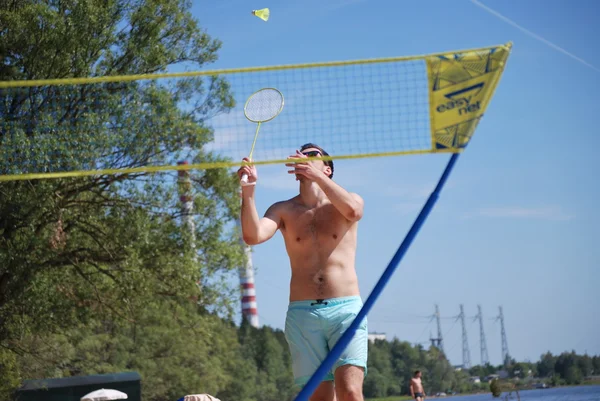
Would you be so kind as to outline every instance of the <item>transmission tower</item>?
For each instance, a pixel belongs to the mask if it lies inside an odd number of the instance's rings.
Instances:
[[[482,310],[480,305],[477,305],[478,313],[473,320],[479,320],[480,332],[480,346],[481,366],[485,366],[489,363],[489,359],[488,355],[487,346],[484,330]]]
[[[436,345],[436,343],[439,350],[440,350],[442,354],[444,354],[443,341],[441,326],[441,321],[440,317],[439,308],[437,304],[435,306],[435,313],[434,315],[436,319],[437,327],[437,338],[431,338],[432,344],[432,345]]]
[[[461,303],[460,308],[460,313],[458,317],[461,321],[462,327],[462,339],[463,361],[463,368],[468,369],[471,367],[470,360],[470,353],[468,343],[467,333],[465,323],[465,316],[463,306]]]
[[[495,321],[500,320],[501,327],[501,331],[502,351],[503,363],[505,367],[508,365],[509,359],[509,354],[506,335],[504,321],[503,311],[502,306],[499,306],[499,314],[496,319],[497,320]]]
[[[439,348],[439,340],[436,338],[434,338],[431,332],[430,330],[430,339],[432,348],[434,346]]]

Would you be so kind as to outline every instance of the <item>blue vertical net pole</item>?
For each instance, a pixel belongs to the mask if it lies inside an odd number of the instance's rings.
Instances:
[[[307,383],[296,397],[294,401],[308,401],[310,397],[318,387],[322,380],[348,345],[362,321],[368,313],[393,274],[436,202],[442,189],[448,178],[458,158],[459,153],[454,153],[451,157],[447,165],[434,190],[430,195],[403,241],[399,247],[382,275],[378,281],[355,319],[333,348],[317,370],[316,370]]]

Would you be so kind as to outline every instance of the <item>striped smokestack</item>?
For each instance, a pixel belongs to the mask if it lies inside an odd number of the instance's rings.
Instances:
[[[259,322],[256,298],[256,291],[254,282],[254,278],[252,260],[251,249],[241,238],[241,243],[244,249],[245,255],[245,265],[241,266],[239,270],[240,285],[242,292],[242,300],[241,304],[242,308],[242,318],[247,320],[252,327],[259,328]],[[240,233],[241,235],[241,228],[239,220],[238,225]]]
[[[191,189],[191,182],[188,170],[178,170],[178,186],[180,199],[182,206],[182,220],[194,236],[195,232],[195,225],[193,219],[193,201]],[[185,161],[180,161],[176,164],[181,165],[186,165],[189,163]]]
[[[193,252],[193,260],[197,262],[197,256],[195,250],[196,243],[195,228],[195,223],[193,217],[193,202],[192,185],[190,177],[189,170],[178,170],[178,192],[181,205],[182,221],[185,228],[189,231],[191,251]],[[186,165],[189,163],[185,161],[179,161],[177,165]],[[196,282],[196,284],[200,285],[199,278]]]

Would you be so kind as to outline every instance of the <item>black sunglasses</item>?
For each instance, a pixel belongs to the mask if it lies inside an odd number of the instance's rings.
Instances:
[[[321,152],[317,151],[308,151],[306,152],[302,152],[302,154],[307,156],[309,157],[313,157],[322,156]]]

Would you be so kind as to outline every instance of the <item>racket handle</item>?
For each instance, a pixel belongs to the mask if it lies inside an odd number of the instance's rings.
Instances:
[[[250,183],[248,183],[248,178],[247,174],[243,174],[242,178],[241,179],[241,185],[244,186],[252,186],[256,185],[256,182]]]
[[[245,172],[242,176],[240,181],[242,186],[247,186],[256,185],[256,182],[250,183],[248,181],[248,176]],[[251,159],[251,156],[248,158]]]

